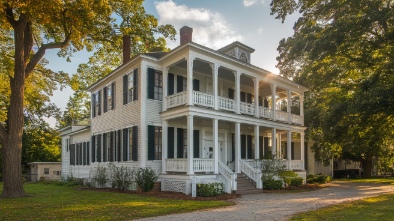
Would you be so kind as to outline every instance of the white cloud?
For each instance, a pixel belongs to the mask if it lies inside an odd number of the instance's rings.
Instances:
[[[179,33],[179,29],[185,25],[193,28],[193,41],[202,45],[215,49],[220,48],[230,43],[238,40],[239,41],[243,39],[242,35],[237,34],[225,20],[220,13],[211,11],[204,8],[191,8],[185,5],[178,5],[171,0],[166,1],[155,2],[155,6],[159,16],[159,24],[172,24],[177,30]],[[176,47],[180,43],[169,42],[168,42],[167,46],[171,48]],[[177,40],[179,41],[179,36],[177,36]]]
[[[257,3],[257,0],[243,0],[243,2],[244,6],[249,7]]]
[[[265,30],[261,27],[259,27],[257,31],[260,36],[263,32]]]

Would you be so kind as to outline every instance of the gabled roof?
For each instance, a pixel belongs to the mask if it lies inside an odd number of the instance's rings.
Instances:
[[[236,41],[232,43],[221,48],[216,51],[221,52],[223,52],[229,49],[237,46],[251,53],[252,53],[256,50],[238,41]]]

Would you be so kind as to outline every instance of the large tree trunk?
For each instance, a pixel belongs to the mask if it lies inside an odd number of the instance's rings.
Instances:
[[[17,24],[14,25],[15,56],[14,65],[14,76],[10,78],[11,93],[10,100],[10,107],[8,111],[7,128],[7,136],[2,149],[3,165],[3,191],[1,197],[4,198],[12,198],[23,197],[26,195],[23,188],[22,168],[21,164],[22,142],[23,125],[24,121],[23,108],[23,103],[25,76],[25,57],[26,59],[25,53],[30,50],[25,50],[25,40],[30,36],[25,36],[25,30],[27,22],[22,20],[25,19],[21,16]]]
[[[373,157],[369,155],[368,155],[366,159],[361,161],[362,162],[362,166],[364,177],[365,178],[370,178],[372,177],[373,161]]]

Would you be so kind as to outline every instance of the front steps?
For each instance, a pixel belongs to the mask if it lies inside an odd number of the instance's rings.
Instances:
[[[245,174],[239,173],[237,175],[237,188],[236,193],[239,194],[243,195],[244,194],[250,194],[261,193],[262,191],[262,189],[257,189],[255,183],[244,175]]]

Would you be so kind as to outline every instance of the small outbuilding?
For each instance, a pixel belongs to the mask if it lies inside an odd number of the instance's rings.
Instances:
[[[62,162],[32,162],[27,164],[31,166],[30,167],[29,181],[34,182],[45,180],[60,180],[61,178],[61,174]]]

